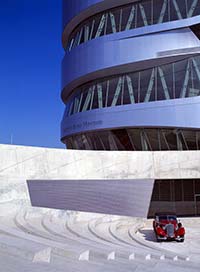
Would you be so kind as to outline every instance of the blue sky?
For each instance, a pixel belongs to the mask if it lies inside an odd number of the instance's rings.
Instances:
[[[64,107],[60,98],[61,79],[61,62],[64,52],[61,45],[62,21],[62,5],[61,0],[7,0],[1,1],[0,16],[0,120],[0,143],[11,143],[11,134],[13,139],[13,144],[65,148],[60,142],[60,123]]]

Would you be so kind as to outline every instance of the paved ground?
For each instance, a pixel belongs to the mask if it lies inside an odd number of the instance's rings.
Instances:
[[[149,220],[144,221],[134,218],[125,218],[114,216],[93,215],[93,216],[80,213],[72,215],[66,213],[42,212],[35,209],[21,209],[16,214],[0,217],[0,272],[16,272],[20,271],[39,272],[45,271],[52,272],[71,271],[69,272],[82,271],[86,272],[95,271],[112,272],[123,271],[167,271],[186,271],[190,272],[195,271],[200,271],[200,260],[198,256],[200,253],[200,219],[182,219],[187,231],[185,243],[156,243],[151,226],[153,221]]]
[[[144,242],[150,246],[155,246],[161,250],[167,250],[175,253],[176,254],[181,254],[189,257],[191,261],[195,261],[200,262],[200,257],[199,259],[200,253],[200,218],[181,218],[181,222],[182,222],[186,230],[185,241],[184,243],[170,242],[168,242],[156,243],[156,238],[152,229],[152,220],[148,220],[145,222],[145,226],[137,232],[138,237],[144,241]]]

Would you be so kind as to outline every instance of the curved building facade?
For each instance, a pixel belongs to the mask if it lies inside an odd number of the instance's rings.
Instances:
[[[153,160],[147,164],[150,169],[158,169],[163,162],[166,171],[157,171],[151,176],[155,182],[152,190],[148,189],[150,199],[148,216],[152,216],[156,212],[170,210],[180,215],[195,215],[200,214],[200,182],[196,167],[191,166],[187,158],[187,154],[195,161],[200,149],[200,6],[200,0],[72,0],[63,0],[63,33],[62,40],[65,51],[62,66],[62,99],[66,107],[61,126],[61,139],[68,149],[83,150],[136,151],[130,153],[132,157],[130,167],[125,170],[124,164],[129,165],[130,161],[117,161],[117,165],[122,165],[125,177],[129,177],[134,173],[135,188],[142,192],[146,190],[142,183],[137,183],[137,179],[141,179],[141,172],[145,170],[146,156],[152,156]],[[120,178],[115,167],[106,178]],[[116,157],[116,152],[106,152],[107,156]],[[139,164],[142,170],[134,171],[133,166]],[[157,153],[164,157],[160,160],[156,160]],[[183,157],[184,163],[179,163],[178,156]],[[99,161],[100,153],[94,151]],[[181,174],[177,176],[177,169],[181,169]],[[190,170],[183,170],[186,164]],[[165,160],[168,155],[170,159],[169,163]],[[147,199],[144,195],[141,199]],[[118,156],[123,153],[117,152]]]
[[[127,0],[104,0],[82,0],[63,0],[63,46],[66,52],[62,63],[62,99],[66,106],[61,127],[61,139],[69,149],[101,150],[131,150],[135,151],[180,150],[200,150],[200,17],[200,0],[145,0],[141,1]]]

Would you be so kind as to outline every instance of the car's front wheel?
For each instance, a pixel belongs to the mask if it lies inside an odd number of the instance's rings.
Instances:
[[[184,242],[184,236],[183,236],[179,238],[181,239],[179,240],[177,241],[179,242]]]

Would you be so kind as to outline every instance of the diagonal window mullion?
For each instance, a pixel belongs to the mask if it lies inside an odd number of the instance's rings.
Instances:
[[[134,144],[134,141],[133,141],[131,133],[129,129],[127,129],[127,133],[131,144],[135,152],[136,150],[136,148]]]
[[[133,22],[135,15],[135,6],[132,6],[132,7],[128,20],[127,24],[125,28],[125,30],[130,30],[131,28],[131,26]]]
[[[118,150],[117,144],[113,135],[112,132],[110,132],[108,138],[110,149],[111,150]]]
[[[74,105],[73,114],[77,113],[78,111],[79,102],[79,98],[76,97],[74,101]]]
[[[187,14],[188,19],[189,18],[192,17],[197,5],[199,0],[194,0],[188,13]]]
[[[91,100],[92,92],[92,88],[89,88],[85,101],[82,109],[82,112],[87,111]]]
[[[127,75],[126,77],[128,88],[129,95],[131,103],[132,104],[136,103],[135,102],[134,92],[133,88],[132,81],[131,77]]]
[[[67,50],[71,51],[72,48],[74,43],[74,37],[70,42],[69,49]]]
[[[100,21],[99,26],[96,33],[95,38],[101,37],[100,36],[101,34],[105,25],[106,17],[106,16],[107,15],[103,14]]]
[[[93,33],[95,24],[95,20],[93,20],[92,23],[91,29],[89,37],[89,40],[93,39],[92,38]]]
[[[193,86],[192,90],[190,87],[189,96],[190,97],[198,96],[200,94],[200,90],[199,89],[195,89]],[[193,66],[196,72],[198,80],[200,81],[200,73],[199,68],[195,60],[196,59],[192,59]],[[193,71],[193,69],[190,70]]]
[[[187,89],[189,81],[190,69],[190,65],[189,60],[187,65],[185,77],[182,89],[181,91],[180,98],[185,98],[186,96]]]
[[[74,42],[72,46],[72,47],[76,47],[78,44],[80,33],[80,31],[78,31],[75,37]]]
[[[90,111],[92,109],[93,101],[94,101],[94,97],[95,85],[92,87],[92,91],[90,105]]]
[[[106,147],[103,141],[102,142],[102,137],[100,135],[99,137],[97,133],[97,137],[101,144],[103,148],[103,150],[106,150]]]
[[[83,28],[81,28],[78,39],[78,41],[77,45],[80,45],[83,32]]]
[[[140,133],[140,136],[142,148],[143,151],[148,151],[149,149],[149,147],[148,142],[144,131],[143,129]]]
[[[167,10],[168,0],[164,0],[161,11],[160,16],[158,20],[158,24],[161,23],[163,23],[164,17]]]
[[[158,66],[158,70],[162,85],[164,92],[165,98],[166,100],[170,99],[170,97],[166,81],[164,75],[163,70],[159,67]]]
[[[102,85],[98,84],[97,85],[98,102],[98,108],[103,108],[103,104],[102,91]]]
[[[182,137],[184,143],[187,150],[189,150],[187,141],[186,141],[183,131],[181,129],[180,133]]]
[[[73,100],[70,105],[70,110],[69,108],[68,116],[72,115],[73,113],[72,114],[73,110],[74,102]]]
[[[141,14],[144,24],[144,26],[148,26],[148,21],[146,15],[145,10],[142,4],[139,4]]]
[[[177,14],[178,19],[181,20],[179,19],[183,19],[182,16],[182,15],[180,11],[179,7],[176,0],[172,0],[173,4]]]
[[[111,106],[116,106],[118,100],[122,87],[122,77],[120,77],[118,81],[117,87],[115,92],[113,100]]]
[[[106,89],[106,96],[105,107],[108,107],[108,102],[109,94],[110,86],[110,82],[111,81],[107,80]]]
[[[116,23],[114,14],[110,12],[109,14],[110,16],[111,24],[112,28],[112,32],[115,33],[117,32]]]
[[[87,42],[89,39],[89,35],[90,27],[86,25],[84,27],[84,42]]]
[[[77,112],[80,112],[82,101],[83,97],[83,93],[82,91],[80,98],[78,107]]]
[[[144,102],[149,102],[150,100],[150,99],[152,92],[155,80],[155,69],[153,69],[152,72],[148,87],[147,92],[145,97]]]
[[[169,151],[170,149],[170,147],[166,138],[165,132],[161,130],[161,133],[163,137],[165,143],[168,149]]]
[[[193,64],[197,75],[199,82],[200,80],[200,73],[199,68],[197,64],[195,59],[192,59]]]
[[[150,141],[148,136],[145,130],[143,130],[143,135],[145,143],[145,144],[147,147],[149,151],[149,148],[152,152],[152,149]]]

